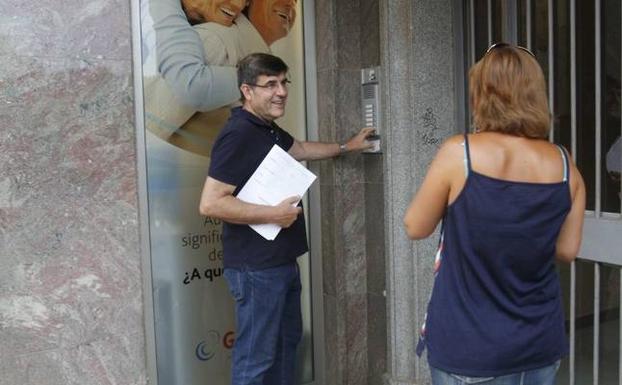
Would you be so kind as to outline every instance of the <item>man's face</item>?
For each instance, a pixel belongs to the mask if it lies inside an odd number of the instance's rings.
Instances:
[[[251,22],[262,36],[269,46],[275,41],[284,37],[288,34],[295,20],[296,16],[295,8],[297,0],[251,0],[249,8],[249,18]]]
[[[245,99],[244,108],[253,113],[257,116],[267,121],[272,121],[284,115],[287,97],[288,95],[286,74],[282,74],[277,76],[260,75],[257,79],[255,85],[242,84],[242,90]]]
[[[247,0],[182,0],[183,5],[189,18],[206,22],[214,22],[226,26],[231,26],[235,20],[247,4]]]

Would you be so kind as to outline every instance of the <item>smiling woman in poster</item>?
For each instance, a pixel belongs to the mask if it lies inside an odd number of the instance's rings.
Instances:
[[[175,35],[166,33],[158,34],[160,30],[168,31],[168,18],[162,18],[163,22],[153,22],[159,47],[171,47],[166,39],[189,41],[192,33],[197,33],[205,55],[205,66],[234,66],[240,58],[252,52],[270,52],[269,45],[286,36],[295,20],[295,0],[181,0],[187,18],[184,22],[188,25],[188,21],[205,21],[193,26],[194,31],[179,26]],[[203,113],[174,92],[181,82],[179,78],[167,79],[163,72],[145,80],[146,125],[149,130],[161,138],[180,148],[208,157],[215,137],[228,118],[230,108],[238,104],[237,98],[226,106],[215,109],[205,109]],[[185,55],[175,60],[189,64],[197,62],[195,58]],[[166,64],[169,54],[162,54],[157,61]],[[203,71],[200,76],[206,76],[210,71]],[[155,6],[159,6],[160,0],[155,2]],[[179,17],[173,18],[181,23]],[[234,78],[229,81],[236,82]]]

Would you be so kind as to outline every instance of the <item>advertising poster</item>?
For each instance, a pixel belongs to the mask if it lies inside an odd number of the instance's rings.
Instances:
[[[207,174],[213,142],[228,118],[231,107],[239,105],[235,65],[239,59],[253,52],[269,52],[281,57],[290,67],[289,78],[291,82],[285,116],[277,123],[295,137],[302,140],[306,139],[302,9],[301,0],[141,0],[141,24],[148,198],[158,384],[163,385],[224,385],[229,384],[232,348],[235,340],[234,304],[223,277],[221,232],[222,222],[199,214],[198,210],[200,194]],[[299,384],[313,382],[313,375],[309,259],[305,254],[299,260],[303,285],[302,296],[304,331],[299,354]]]

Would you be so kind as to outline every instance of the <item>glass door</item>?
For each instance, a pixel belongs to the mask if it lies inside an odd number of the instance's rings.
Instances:
[[[140,199],[146,264],[151,267],[151,275],[144,278],[146,290],[147,316],[150,384],[230,384],[231,350],[235,340],[234,305],[223,277],[222,223],[218,219],[200,216],[198,203],[207,172],[214,140],[227,120],[232,107],[240,105],[235,68],[238,60],[253,52],[271,53],[282,58],[289,66],[290,85],[286,115],[277,122],[295,137],[304,141],[308,134],[309,110],[314,110],[315,94],[308,96],[307,83],[314,83],[314,56],[306,41],[314,34],[313,1],[235,0],[138,0],[133,5],[137,135],[141,178]],[[321,376],[321,366],[317,363],[318,345],[317,320],[322,318],[322,299],[316,292],[322,286],[310,272],[320,262],[313,262],[308,253],[299,258],[302,286],[303,337],[299,347],[298,384],[315,384]]]

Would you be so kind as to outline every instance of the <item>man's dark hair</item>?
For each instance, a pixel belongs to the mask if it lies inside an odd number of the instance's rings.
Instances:
[[[253,53],[246,56],[239,61],[237,65],[237,72],[238,88],[243,84],[256,85],[257,78],[262,75],[271,76],[276,76],[288,72],[288,67],[283,60],[276,56],[264,53]],[[243,95],[241,95],[243,100]]]

